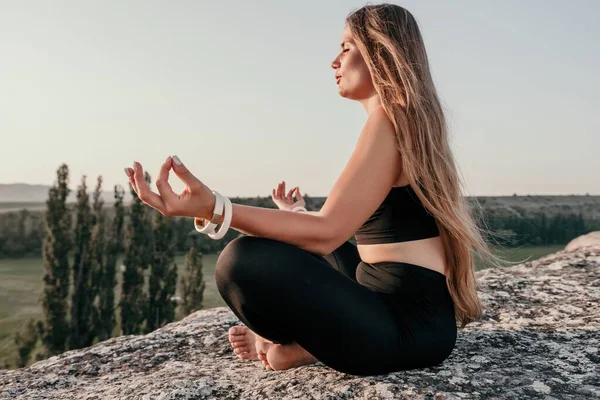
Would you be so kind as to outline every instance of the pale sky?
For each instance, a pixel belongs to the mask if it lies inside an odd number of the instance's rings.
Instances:
[[[258,1],[56,1],[0,0],[0,183],[53,184],[57,167],[65,161],[71,169],[71,188],[75,188],[84,173],[93,189],[97,175],[103,175],[106,191],[116,184],[128,184],[123,169],[137,159],[155,177],[166,156],[175,154],[208,186],[227,196],[267,196],[281,179],[312,196],[327,196],[351,154],[367,115],[360,104],[339,96],[330,64],[338,52],[345,16],[367,2],[350,0]],[[397,3],[415,14],[423,34],[434,78],[450,127],[453,149],[469,195],[555,194],[600,194],[600,14],[600,0],[504,0],[408,0]],[[170,182],[178,192],[184,187],[173,174]]]

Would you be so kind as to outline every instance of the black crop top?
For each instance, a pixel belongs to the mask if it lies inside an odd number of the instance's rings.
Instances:
[[[439,235],[439,231],[435,219],[426,209],[410,185],[398,187],[393,187],[378,209],[369,218],[355,233],[356,244],[372,244],[402,242],[435,237]]]

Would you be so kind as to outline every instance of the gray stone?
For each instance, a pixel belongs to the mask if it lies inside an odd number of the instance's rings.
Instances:
[[[600,246],[600,231],[594,231],[596,232],[591,232],[585,235],[583,235],[574,239],[570,242],[569,242],[564,250],[571,251],[581,247],[596,246]]]
[[[600,243],[555,253],[538,260],[509,267],[484,270],[477,273],[480,297],[486,307],[483,318],[459,331],[456,347],[448,359],[436,367],[368,377],[359,377],[337,372],[321,363],[284,371],[266,371],[259,361],[243,361],[233,354],[228,341],[227,329],[240,322],[228,308],[219,308],[200,311],[146,335],[116,337],[82,350],[70,351],[21,369],[0,371],[0,398],[7,399],[215,399],[518,399],[528,398],[551,399],[577,399],[600,398]]]

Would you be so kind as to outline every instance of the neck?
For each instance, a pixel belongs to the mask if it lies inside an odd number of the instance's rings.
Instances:
[[[381,100],[378,94],[374,93],[373,95],[364,99],[361,99],[360,102],[362,104],[366,111],[369,116],[374,110],[375,110],[381,107],[382,105]]]

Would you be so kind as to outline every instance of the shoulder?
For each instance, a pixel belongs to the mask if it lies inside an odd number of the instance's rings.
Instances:
[[[379,146],[389,146],[393,145],[391,149],[397,149],[396,142],[397,142],[396,127],[384,109],[381,107],[372,112],[369,116],[363,128],[359,139],[359,143],[375,141],[379,142]]]
[[[375,211],[381,204],[389,193],[401,170],[401,158],[397,143],[394,126],[383,110],[374,110],[369,116],[351,156],[344,169],[332,188],[320,213],[327,223],[327,228],[323,230],[327,238],[324,242],[325,254],[336,248],[351,236]]]
[[[383,107],[379,107],[370,114],[365,124],[365,131],[376,132],[387,134],[393,134],[395,137],[396,131],[395,126],[391,118],[394,118],[396,115],[390,117]],[[398,111],[394,110],[394,114],[402,114],[401,117],[403,117],[403,111],[399,110]]]

